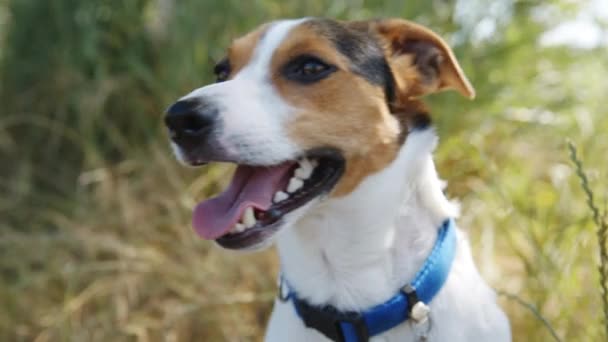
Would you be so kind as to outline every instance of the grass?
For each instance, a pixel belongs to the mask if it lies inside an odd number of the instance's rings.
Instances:
[[[225,252],[197,238],[190,227],[190,213],[196,201],[219,190],[226,183],[227,166],[217,166],[196,170],[183,168],[174,161],[161,128],[160,113],[176,97],[210,80],[209,67],[231,38],[270,18],[318,14],[346,18],[366,18],[387,15],[414,18],[431,26],[453,41],[473,41],[453,18],[452,8],[444,3],[388,1],[235,2],[185,0],[165,17],[157,5],[163,1],[133,1],[122,5],[71,0],[40,2],[33,0],[0,0],[0,43],[0,104],[0,261],[0,340],[5,341],[239,341],[260,340],[274,295],[277,260],[273,250],[247,256]],[[603,258],[605,219],[607,197],[605,153],[608,149],[608,115],[602,102],[608,90],[603,51],[538,47],[536,42],[542,29],[530,14],[544,2],[514,2],[511,18],[491,40],[457,45],[455,50],[479,95],[472,103],[446,93],[428,98],[441,141],[435,157],[440,175],[449,182],[447,193],[462,203],[462,215],[457,222],[471,237],[475,261],[483,275],[502,294],[499,300],[510,316],[515,341],[560,339],[564,341],[595,341],[604,339],[606,323],[600,321],[606,293],[597,266]],[[576,160],[585,160],[586,191],[581,191],[577,174],[583,169],[570,161],[566,141],[568,137],[578,145]],[[599,215],[591,215],[587,203],[589,192]],[[46,30],[29,30],[43,20]],[[550,324],[555,335],[542,323],[541,316]]]
[[[108,167],[91,170],[81,176],[77,199],[79,209],[70,215],[54,211],[34,213],[60,229],[54,232],[33,234],[4,229],[0,241],[5,281],[2,285],[3,312],[0,316],[2,340],[124,340],[131,336],[143,339],[175,336],[179,340],[191,340],[204,335],[211,340],[230,334],[247,338],[259,333],[261,324],[259,312],[266,312],[273,296],[271,289],[274,283],[268,270],[275,269],[275,260],[267,255],[252,256],[246,268],[237,256],[226,255],[195,238],[190,230],[188,210],[194,202],[193,195],[214,186],[221,174],[221,169],[210,171],[204,179],[190,184],[163,145],[151,147],[142,157]],[[149,157],[153,159],[155,167],[151,169]],[[149,194],[150,188],[156,188],[155,194]],[[262,307],[253,310],[260,302]]]
[[[608,252],[607,248],[608,232],[608,209],[605,208],[601,214],[594,198],[595,197],[587,176],[583,167],[582,161],[579,159],[577,150],[575,146],[572,142],[568,142],[568,146],[570,153],[570,159],[575,165],[577,175],[581,182],[581,186],[587,197],[587,204],[593,218],[597,231],[597,236],[600,261],[598,267],[599,281],[599,285],[601,289],[601,294],[603,313],[603,317],[601,323],[605,329],[605,337],[608,338]]]

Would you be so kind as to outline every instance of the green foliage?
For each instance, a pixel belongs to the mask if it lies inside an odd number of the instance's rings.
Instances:
[[[518,296],[545,317],[562,340],[598,341],[604,332],[601,317],[596,232],[568,159],[564,143],[567,136],[576,141],[597,195],[605,198],[608,115],[602,101],[608,92],[606,47],[587,50],[539,46],[539,37],[548,27],[569,18],[586,3],[567,1],[484,1],[462,0],[457,2],[377,0],[247,1],[172,0],[94,1],[66,0],[0,0],[0,275],[0,340],[155,340],[163,337],[177,341],[260,339],[273,295],[276,263],[271,251],[246,258],[224,253],[195,238],[189,226],[189,212],[198,199],[218,190],[225,178],[225,166],[193,171],[180,167],[170,156],[160,118],[164,108],[179,96],[210,81],[212,62],[221,58],[229,41],[263,22],[282,17],[317,15],[347,19],[359,19],[392,16],[412,19],[432,27],[454,46],[455,52],[476,89],[479,97],[471,103],[450,92],[428,97],[442,142],[436,154],[440,174],[449,181],[448,194],[461,200],[463,209],[459,224],[471,235],[475,257],[484,276],[498,289]],[[516,340],[548,340],[552,337],[542,323],[516,302],[504,297]],[[478,35],[483,22],[497,25],[488,37]]]

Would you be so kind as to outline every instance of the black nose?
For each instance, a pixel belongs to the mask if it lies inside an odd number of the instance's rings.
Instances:
[[[165,123],[169,131],[171,139],[180,146],[188,148],[194,147],[204,141],[204,140],[212,129],[217,113],[216,109],[197,100],[182,100],[173,104],[167,109],[165,117]]]

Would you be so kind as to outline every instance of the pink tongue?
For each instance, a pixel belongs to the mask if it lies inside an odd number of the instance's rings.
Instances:
[[[193,225],[198,235],[207,240],[216,239],[226,234],[241,218],[246,208],[251,206],[259,210],[265,211],[270,208],[274,194],[284,188],[290,177],[290,170],[294,163],[286,163],[276,166],[266,167],[238,166],[228,189],[216,197],[199,203],[194,210],[193,217]]]

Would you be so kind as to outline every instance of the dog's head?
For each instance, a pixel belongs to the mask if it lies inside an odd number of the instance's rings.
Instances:
[[[311,18],[273,22],[262,26],[232,43],[225,58],[215,68],[217,83],[197,89],[182,98],[168,109],[165,119],[176,155],[182,162],[194,166],[212,162],[230,162],[238,165],[229,188],[215,198],[200,203],[195,210],[192,224],[203,238],[216,240],[223,247],[235,249],[252,248],[267,245],[276,231],[292,224],[325,196],[336,197],[348,195],[365,177],[386,167],[394,158],[409,132],[429,124],[430,119],[419,99],[423,95],[451,88],[471,99],[475,93],[446,43],[430,30],[411,22],[395,19],[358,22],[344,22]]]

